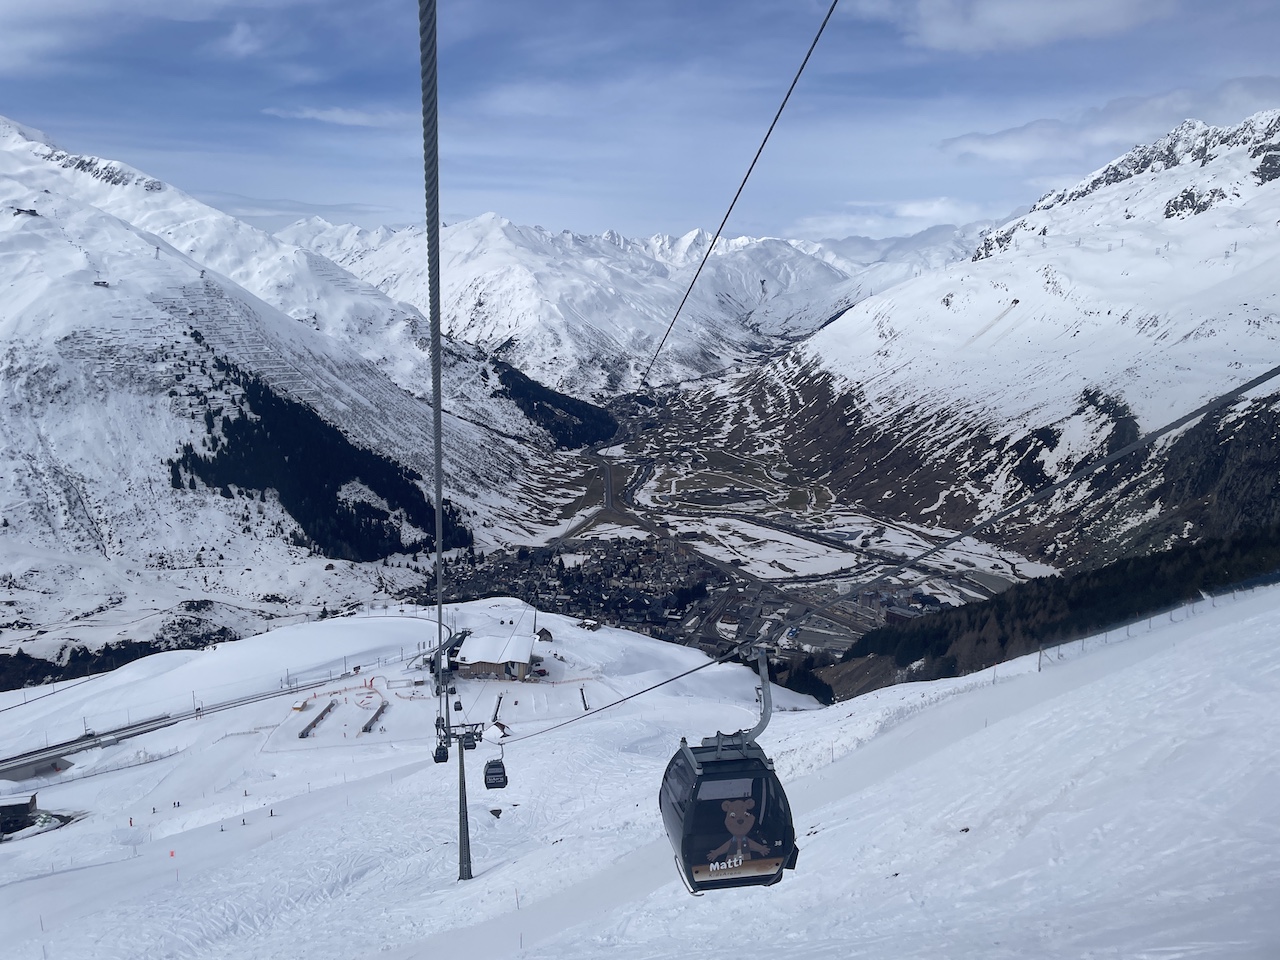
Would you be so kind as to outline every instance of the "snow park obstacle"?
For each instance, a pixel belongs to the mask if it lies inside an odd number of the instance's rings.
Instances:
[[[389,705],[389,701],[383,700],[372,716],[361,728],[362,733],[369,733],[385,712]]]
[[[313,731],[319,724],[337,705],[337,700],[335,699],[329,702],[316,717],[315,717],[300,731],[298,735],[300,739],[304,739],[310,736]]]

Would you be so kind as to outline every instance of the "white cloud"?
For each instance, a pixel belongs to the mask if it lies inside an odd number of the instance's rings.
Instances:
[[[1029,48],[1077,38],[1097,38],[1123,33],[1143,23],[1171,15],[1179,6],[1178,0],[852,0],[853,15],[893,23],[901,29],[910,43],[927,48],[977,53],[1005,49]]]
[[[1017,167],[1035,167],[1047,163],[1058,170],[1071,165],[1091,169],[1140,143],[1159,138],[1185,119],[1199,119],[1212,124],[1231,125],[1258,111],[1280,106],[1280,77],[1235,78],[1211,90],[1177,90],[1149,97],[1129,97],[1114,100],[1068,119],[1039,119],[1023,125],[993,133],[970,133],[943,141],[941,149],[952,156],[999,163]]]
[[[58,69],[59,61],[78,50],[102,44],[108,38],[126,37],[157,21],[199,22],[240,13],[250,15],[315,2],[311,0],[131,0],[122,5],[118,0],[0,0],[0,75],[31,75]],[[241,19],[215,48],[240,58],[259,51],[261,42]]]
[[[265,44],[262,38],[244,21],[239,21],[233,27],[229,35],[220,40],[213,45],[215,50],[237,59],[244,59],[260,52],[264,49]]]
[[[385,224],[399,212],[392,208],[376,205],[355,203],[337,204],[319,204],[287,199],[263,199],[222,192],[200,192],[195,195],[198,199],[239,219],[269,231],[280,229],[300,219],[319,216],[334,223],[351,222],[370,227]]]
[[[788,236],[815,239],[861,236],[880,238],[910,235],[936,225],[946,223],[961,225],[1004,215],[1005,210],[988,209],[976,204],[947,197],[936,197],[889,202],[850,201],[839,209],[801,218],[783,232]]]
[[[384,110],[359,110],[337,107],[319,109],[315,108],[303,108],[289,109],[270,107],[261,111],[265,114],[279,118],[309,120],[342,126],[378,128],[394,128],[420,122],[420,116],[409,112]]]

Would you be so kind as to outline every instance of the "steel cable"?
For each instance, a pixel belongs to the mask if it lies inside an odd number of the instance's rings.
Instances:
[[[639,697],[671,683],[707,668],[727,661],[735,655],[743,648],[751,645],[752,641],[743,641],[718,657],[641,690],[548,727],[520,736],[503,740],[499,743],[503,747],[531,739],[572,724]]]
[[[642,385],[646,384],[651,370],[676,323],[697,281],[724,229],[738,201],[804,70],[840,0],[833,0],[767,130],[719,226],[683,296],[672,319],[662,337],[641,378]]]

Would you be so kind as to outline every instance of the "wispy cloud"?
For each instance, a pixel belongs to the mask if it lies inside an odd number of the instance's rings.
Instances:
[[[1146,22],[1171,15],[1179,6],[1178,0],[855,0],[849,5],[855,16],[896,24],[911,43],[925,48],[973,53],[1040,46],[1066,40],[1085,38],[1094,39],[1123,33]]]
[[[229,34],[217,41],[212,46],[215,51],[236,59],[243,59],[259,53],[265,49],[266,44],[261,34],[244,21],[239,21],[234,24]]]
[[[333,204],[319,204],[287,199],[264,199],[219,192],[203,192],[196,194],[197,199],[237,218],[268,231],[274,231],[302,219],[318,216],[333,222],[353,222],[368,226],[380,225],[395,219],[395,208],[359,203]]]
[[[943,141],[942,148],[950,156],[1028,168],[1047,162],[1060,169],[1069,165],[1094,166],[1139,143],[1158,138],[1186,118],[1200,119],[1210,123],[1232,124],[1259,110],[1280,106],[1280,77],[1237,78],[1210,90],[1176,90],[1153,96],[1120,98],[1066,119],[1042,119],[994,133],[970,133]]]
[[[801,218],[789,227],[785,235],[813,239],[861,236],[880,238],[909,235],[938,224],[947,223],[962,225],[985,219],[992,219],[1008,213],[1006,209],[991,209],[978,204],[947,197],[934,197],[891,202],[851,201],[834,210]]]
[[[0,0],[0,75],[19,75],[54,71],[81,51],[98,47],[117,38],[139,34],[155,24],[194,23],[234,18],[227,33],[204,48],[239,60],[263,50],[263,37],[249,22],[251,18],[288,12],[292,8],[305,5],[316,6],[316,0],[130,0],[123,5],[116,0]]]
[[[377,128],[396,128],[421,122],[419,115],[403,111],[387,110],[360,110],[340,107],[320,108],[298,108],[290,109],[271,107],[262,110],[265,115],[286,119],[307,120],[342,126]]]

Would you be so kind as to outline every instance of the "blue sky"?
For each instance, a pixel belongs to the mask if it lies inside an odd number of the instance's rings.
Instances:
[[[1226,124],[1280,104],[1280,4],[1267,0],[843,0],[731,221],[729,234],[800,236],[891,235],[1009,213],[1190,117]],[[64,148],[120,159],[262,225],[280,225],[305,214],[366,224],[420,222],[422,182],[416,3],[394,0],[0,0],[0,114],[45,131]],[[492,210],[515,221],[580,232],[675,233],[716,226],[827,6],[827,0],[440,0],[442,210],[447,221]]]

